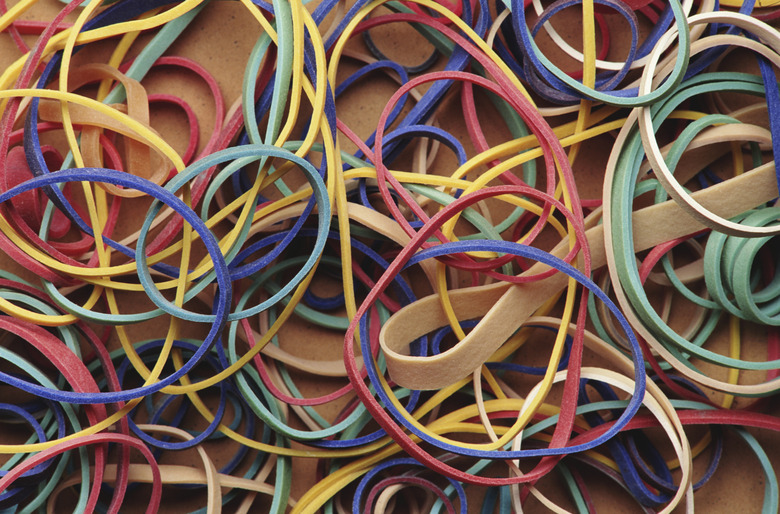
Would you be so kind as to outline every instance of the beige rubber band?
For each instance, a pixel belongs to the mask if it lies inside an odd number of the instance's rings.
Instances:
[[[692,458],[689,442],[684,432],[682,425],[676,417],[669,417],[668,409],[672,407],[668,400],[663,396],[666,406],[647,391],[643,399],[643,404],[656,418],[667,435],[681,464],[682,475],[680,479],[681,485],[672,499],[658,514],[666,514],[672,512],[687,494],[688,500],[686,512],[693,513]],[[581,378],[597,380],[607,383],[630,394],[634,389],[634,381],[610,370],[602,368],[582,367],[580,373]],[[556,373],[554,382],[563,382],[567,376],[567,371],[563,370]],[[522,430],[513,441],[513,450],[519,450],[522,436]],[[538,383],[529,394],[529,399],[540,392],[541,383]],[[531,403],[527,401],[523,406],[521,412]],[[544,504],[553,504],[548,499]],[[513,489],[517,490],[517,485],[512,485]],[[559,512],[565,512],[562,508]]]
[[[199,444],[196,448],[204,467],[201,469],[189,466],[160,464],[159,468],[163,484],[200,484],[208,486],[207,514],[216,514],[222,511],[222,489],[239,489],[271,496],[275,494],[275,486],[263,482],[271,470],[269,466],[264,466],[258,475],[263,481],[259,482],[255,480],[218,473],[213,463],[203,447]],[[56,499],[65,490],[82,482],[81,475],[78,473],[62,481],[49,497],[47,505],[47,514],[56,514]],[[130,464],[128,472],[129,481],[135,483],[152,483],[153,479],[151,468],[148,464]],[[192,440],[193,436],[182,430],[174,427],[159,425],[146,425],[142,424],[137,426],[142,430],[163,433],[185,440]],[[116,464],[105,465],[104,480],[110,483],[116,480],[118,470]],[[288,504],[293,507],[296,502],[290,498]]]
[[[643,146],[657,178],[669,195],[691,216],[697,219],[705,226],[734,236],[745,237],[767,236],[780,234],[780,226],[750,227],[733,222],[715,214],[698,203],[685,190],[668,168],[660,152],[654,133],[650,108],[639,107],[638,121],[641,133]],[[780,51],[780,36],[775,30],[753,18],[735,13],[716,12],[697,15],[689,19],[689,26],[712,22],[731,23],[739,27],[750,31],[767,41],[775,52]],[[702,38],[691,45],[691,56],[712,47],[724,44],[745,47],[758,53],[772,62],[776,67],[780,67],[780,55],[771,51],[765,45],[743,37],[724,35]],[[640,82],[640,95],[648,93],[652,87],[653,81],[657,81],[664,76],[652,76],[661,53],[654,50]],[[662,37],[661,41],[671,40],[677,33],[671,30]]]
[[[772,200],[777,194],[774,162],[770,162],[745,173],[691,195],[703,207],[724,218],[728,218]],[[615,265],[613,245],[610,237],[604,237],[603,242],[606,253],[600,253],[606,260],[616,299],[623,313],[636,332],[644,339],[655,353],[668,362],[681,374],[703,386],[719,391],[741,395],[760,395],[776,390],[780,385],[780,378],[759,384],[743,385],[730,383],[718,380],[694,370],[679,360],[660,343],[644,326],[635,314],[620,284]],[[700,222],[686,214],[682,207],[666,208],[670,201],[637,211],[633,213],[634,248],[637,252],[663,242],[703,228]],[[613,150],[608,161],[603,190],[603,232],[610,233],[612,221],[610,208],[612,195],[611,187],[620,151]],[[619,134],[614,149],[620,149],[637,121],[638,110],[634,110]],[[648,218],[642,215],[652,209],[657,212],[661,210],[667,211]],[[645,245],[643,239],[654,236],[658,237],[656,243]],[[684,225],[687,230],[671,230]],[[737,131],[738,125],[730,125]],[[677,215],[669,216],[673,211]],[[652,223],[654,217],[657,223]]]
[[[450,298],[457,317],[463,320],[484,317],[480,323],[461,341],[449,350],[431,357],[415,357],[408,355],[409,342],[449,323],[436,295],[425,297],[403,308],[393,315],[381,329],[380,344],[387,360],[388,370],[392,379],[401,386],[413,389],[429,390],[445,387],[467,376],[484,363],[543,303],[566,285],[567,278],[560,273],[541,281],[510,286],[504,283],[450,291]],[[774,163],[769,163],[744,174],[693,194],[698,203],[724,217],[731,217],[771,200],[775,194]],[[633,221],[635,250],[641,251],[666,241],[692,233],[703,228],[700,222],[686,214],[678,204],[671,200],[635,211]],[[586,231],[594,269],[604,265],[612,249],[604,247],[604,226],[596,226]],[[568,242],[563,242],[552,251],[555,256],[562,257],[566,253]],[[545,270],[547,266],[537,263],[523,275],[537,274]],[[605,196],[605,207],[609,198]]]
[[[138,140],[136,135],[123,124],[106,115],[80,105],[68,105],[72,123],[82,126],[82,149],[86,166],[102,167],[102,148],[99,142],[100,129],[106,129],[126,136],[127,172],[161,185],[168,176],[167,159],[152,168],[150,147]],[[137,81],[126,76],[113,67],[98,62],[72,69],[74,80],[69,82],[70,87],[75,90],[84,85],[99,80],[110,79],[121,83],[126,88],[127,104],[117,104],[110,106],[125,113],[157,134],[150,126],[149,106],[145,88]],[[42,99],[39,105],[39,115],[42,120],[61,123],[62,119],[61,101]],[[145,194],[131,189],[124,189],[110,184],[100,183],[100,187],[114,195],[125,197],[138,197]]]

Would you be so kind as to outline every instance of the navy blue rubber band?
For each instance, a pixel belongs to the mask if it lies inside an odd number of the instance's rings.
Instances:
[[[373,359],[365,359],[364,363],[371,383],[376,384],[374,388],[382,403],[395,420],[424,441],[438,448],[455,454],[479,458],[498,459],[509,459],[567,454],[591,449],[604,443],[616,435],[630,420],[637,412],[644,396],[646,376],[644,370],[644,361],[639,344],[629,324],[618,308],[604,292],[586,276],[570,265],[546,252],[536,248],[506,241],[484,240],[480,241],[464,241],[444,243],[421,250],[413,255],[405,265],[404,269],[429,258],[457,253],[477,251],[490,251],[517,255],[535,260],[558,270],[573,278],[592,292],[605,304],[627,336],[635,371],[634,378],[635,388],[625,410],[611,427],[600,436],[586,443],[560,448],[529,449],[514,451],[483,451],[451,445],[431,437],[411,424],[397,411],[380,384],[376,364]],[[370,341],[366,316],[359,323],[361,349],[364,355],[370,355]]]
[[[211,436],[215,432],[222,420],[227,405],[226,384],[222,380],[218,385],[219,393],[219,403],[212,422],[202,431],[192,439],[178,442],[172,442],[158,439],[147,434],[138,428],[131,415],[128,418],[128,424],[133,433],[149,445],[166,450],[180,450],[194,447]],[[145,352],[160,349],[164,344],[164,340],[157,340],[145,344],[136,349],[140,356]],[[197,350],[197,346],[182,341],[174,340],[172,348],[178,348],[193,353]],[[129,359],[125,359],[117,369],[117,374],[121,382],[131,365]],[[202,358],[200,362],[209,364],[216,372],[222,371],[214,359],[207,355]]]
[[[366,488],[371,480],[381,472],[389,468],[396,466],[401,466],[405,469],[409,469],[409,467],[426,469],[419,463],[413,459],[409,458],[397,458],[380,463],[375,466],[364,475],[357,487],[353,496],[352,509],[353,514],[361,514],[362,510],[360,505]],[[468,510],[467,507],[467,500],[465,492],[461,483],[448,477],[447,479],[456,492],[460,501],[460,509],[462,514],[466,514]]]
[[[80,393],[55,390],[20,380],[4,372],[0,372],[0,381],[43,398],[77,404],[89,404],[115,402],[137,398],[153,393],[175,382],[190,371],[209,350],[221,333],[227,318],[232,287],[227,268],[218,245],[213,235],[195,213],[183,202],[171,192],[144,179],[112,170],[97,168],[83,168],[62,170],[33,178],[0,194],[0,203],[4,203],[20,193],[55,184],[78,181],[103,182],[139,190],[171,207],[188,222],[199,235],[213,262],[216,282],[218,286],[215,296],[211,326],[203,344],[181,369],[151,385],[128,390],[97,393]],[[145,266],[145,257],[140,245],[138,251],[142,257],[138,266]]]

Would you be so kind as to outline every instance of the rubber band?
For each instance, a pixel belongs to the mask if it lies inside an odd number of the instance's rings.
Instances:
[[[366,396],[367,391],[361,381],[356,381],[355,373],[356,371],[354,364],[350,363],[350,361],[347,361],[348,366],[348,370],[350,373],[350,377],[353,381],[353,385],[355,386],[356,390],[361,396],[365,402],[368,402],[369,400],[368,396]],[[347,343],[349,343],[350,339],[350,331],[352,331],[356,328],[355,326],[355,322],[353,321],[348,332],[348,336],[345,343],[345,352],[350,355],[351,351],[351,345]],[[397,430],[393,430],[393,425],[388,425],[383,423],[383,427],[391,433],[395,434],[396,437],[401,437],[399,432]],[[562,265],[557,268],[566,270],[567,274],[571,273],[577,276],[575,271]],[[514,249],[514,251],[522,251],[518,249],[523,248],[523,252],[525,251],[525,247],[519,246],[514,247],[510,245],[500,245],[503,248],[507,246]],[[385,353],[389,353],[391,347],[383,341],[381,343],[385,352]],[[529,249],[528,254],[538,258],[541,254],[534,253],[533,250]],[[438,250],[439,247],[434,247],[429,250],[424,251],[423,254],[427,252],[431,253]],[[636,359],[639,352],[637,346],[634,359]],[[372,413],[376,416],[379,416],[378,412],[372,409]],[[469,243],[461,243],[460,246],[468,247]],[[641,378],[641,374],[637,378],[639,384],[642,383]],[[387,423],[386,413],[381,419]],[[382,287],[382,281],[377,284],[378,289]],[[363,344],[367,344],[365,341],[365,333],[361,339],[363,340]],[[499,247],[499,242],[492,242],[492,244]],[[455,448],[450,449],[457,452],[462,451],[461,449],[456,450]],[[369,373],[371,373],[372,367],[368,366]],[[457,243],[450,243],[447,245],[453,245],[457,246]],[[394,262],[400,262],[404,264],[406,263],[403,260]],[[378,377],[372,377],[374,381],[378,379]],[[383,400],[388,401],[388,398],[384,397]],[[554,450],[550,450],[552,454],[554,454]],[[386,330],[387,325],[385,325],[384,330]],[[485,242],[482,244],[486,244],[489,242]],[[508,458],[511,454],[507,454]],[[642,387],[640,384],[638,387]],[[398,264],[393,263],[397,266]],[[544,452],[540,454],[545,454]],[[440,248],[446,247],[446,245],[443,247]],[[630,332],[630,328],[628,331]],[[367,404],[370,406],[371,404]],[[365,348],[364,353],[365,355]],[[411,338],[414,339],[414,337]]]
[[[521,47],[530,49],[524,55],[533,66],[534,70],[539,73],[551,86],[565,90],[569,88],[591,99],[615,105],[630,106],[642,105],[659,100],[677,86],[682,77],[688,62],[688,53],[690,44],[688,31],[682,30],[686,17],[681,5],[677,2],[670,2],[670,6],[674,14],[675,23],[678,28],[679,41],[674,70],[668,80],[658,89],[641,93],[636,97],[606,94],[583,86],[566,75],[539,52],[526,25],[524,10],[519,0],[512,0],[512,20],[518,42]],[[657,43],[656,49],[665,47]],[[627,95],[632,93],[626,90]]]
[[[430,56],[420,63],[413,66],[404,65],[403,68],[407,74],[415,74],[423,72],[427,70],[435,64],[439,57],[438,51],[434,49]],[[384,53],[377,47],[372,38],[369,31],[364,31],[362,35],[364,41],[369,50],[374,57],[379,60],[388,60]]]
[[[708,226],[736,235],[748,236],[755,235],[769,235],[773,233],[770,229],[762,229],[758,228],[750,229],[738,227],[733,223],[715,216],[705,214],[699,206],[689,200],[689,195],[673,182],[669,180],[671,174],[666,167],[656,157],[658,150],[654,138],[649,136],[650,111],[644,108],[640,115],[639,126],[642,131],[643,142],[648,152],[648,156],[659,179],[668,193],[686,207],[686,211],[700,220],[705,221]],[[689,24],[704,23],[710,20],[717,21],[721,20],[728,21],[737,25],[745,24],[758,33],[770,38],[775,35],[767,28],[763,28],[756,20],[736,14],[717,13],[706,15],[698,15],[691,18]],[[641,87],[643,91],[648,89],[652,67],[647,67],[644,74]],[[763,47],[750,46],[750,40],[739,39],[738,44],[757,50]],[[657,58],[658,53],[654,51],[654,58],[649,62],[654,65]],[[706,39],[698,41],[704,43]]]

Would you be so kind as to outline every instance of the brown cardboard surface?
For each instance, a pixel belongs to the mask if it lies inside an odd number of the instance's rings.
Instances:
[[[238,2],[213,0],[168,53],[190,57],[206,68],[216,77],[227,105],[233,105],[240,99],[241,79],[248,55],[259,32],[256,24]],[[709,513],[758,512],[762,501],[764,480],[755,457],[741,440],[727,429],[723,461],[711,481],[696,494],[696,510]],[[381,109],[396,87],[387,79],[371,77],[340,98],[337,105],[340,118],[360,136],[368,136],[375,127]],[[212,131],[214,112],[203,82],[187,73],[156,71],[143,81],[149,92],[174,91],[192,105],[200,118],[201,147]],[[342,334],[319,329],[295,317],[280,333],[281,347],[291,353],[314,359],[335,360],[341,358]],[[391,57],[405,64],[413,64],[424,60],[431,51],[430,45],[409,26],[391,25],[371,31],[377,45]],[[610,148],[607,137],[584,147],[574,169],[583,198],[594,198],[600,195],[603,170]],[[586,476],[598,512],[612,513],[637,511],[628,496],[613,484]],[[180,152],[185,146],[186,125],[183,116],[174,109],[160,109],[152,112],[152,126]],[[315,461],[296,458],[293,462],[292,496],[297,499],[314,484]],[[205,495],[182,492],[177,496],[166,496],[163,503],[165,512],[186,512],[204,505]],[[471,152],[456,100],[449,103],[439,122],[458,137]],[[764,430],[749,430],[767,451],[775,469],[780,471],[780,435]],[[321,394],[343,385],[344,380],[314,380],[301,373],[298,377],[303,395]],[[490,123],[491,108],[485,100],[480,106],[489,143],[496,144],[510,137],[498,123]],[[558,478],[551,476],[541,481],[537,487],[565,507],[573,508]],[[578,46],[577,13],[570,9],[558,27],[572,45]],[[0,71],[20,55],[7,34],[0,34]],[[107,45],[91,45],[76,57],[77,62],[105,62],[108,57]],[[62,5],[54,0],[42,0],[24,18],[49,19]],[[431,172],[444,174],[454,170],[455,161],[451,154],[442,150]],[[555,61],[574,69],[573,63],[552,46],[546,36],[539,36],[539,43]],[[171,456],[166,454],[165,461],[200,466],[198,457],[194,450]],[[745,345],[745,356],[761,355],[760,330]],[[471,497],[470,512],[478,512],[483,489],[473,486],[468,489]],[[206,448],[218,467],[225,443],[207,443]],[[0,265],[31,279],[35,279],[4,255],[0,255]],[[317,410],[327,418],[333,419],[345,402],[335,402]],[[125,512],[140,512],[144,504],[143,493],[130,498]],[[617,35],[613,40],[612,58],[620,58],[625,48]],[[548,511],[536,499],[529,499],[526,511],[531,513]],[[771,399],[763,406],[763,411],[774,416],[780,415],[777,403]],[[131,333],[141,335],[154,329],[154,322],[131,328]],[[141,308],[145,302],[134,295],[126,298],[128,308]],[[339,283],[323,280],[314,286],[331,292]],[[690,437],[693,444],[705,433],[704,429],[690,429]],[[707,463],[707,456],[696,459],[696,472],[701,474]],[[342,79],[354,69],[346,59],[339,73]],[[132,48],[131,56],[149,39],[143,35]],[[263,498],[256,503],[256,511],[261,513],[267,504]],[[137,220],[122,220],[129,232]],[[586,355],[586,361],[598,362],[598,356]],[[356,37],[354,48],[362,48],[362,42]],[[346,141],[343,148],[349,152],[353,147]],[[55,137],[51,143],[62,145]],[[620,21],[613,21],[619,31]]]

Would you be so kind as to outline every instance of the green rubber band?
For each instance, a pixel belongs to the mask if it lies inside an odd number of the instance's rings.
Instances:
[[[650,305],[640,281],[633,246],[631,219],[633,194],[627,193],[634,188],[643,154],[638,128],[634,126],[619,158],[612,190],[613,231],[611,237],[615,250],[615,264],[621,284],[637,315],[656,338],[677,358],[693,369],[693,365],[683,355],[688,354],[717,365],[750,370],[771,370],[780,366],[780,360],[756,362],[728,357],[706,349],[681,337],[662,321]],[[653,118],[654,126],[659,126],[665,117],[677,107],[678,103],[696,94],[725,90],[755,94],[764,88],[754,81],[724,80],[730,78],[738,79],[742,75],[720,73],[699,76],[694,80],[682,84],[679,92],[658,107],[651,109],[657,113]],[[718,293],[710,290],[714,299]]]

